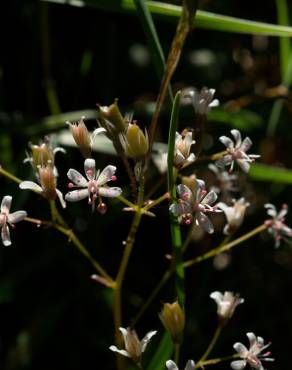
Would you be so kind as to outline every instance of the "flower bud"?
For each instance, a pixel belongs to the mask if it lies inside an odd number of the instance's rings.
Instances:
[[[40,166],[38,167],[39,177],[42,189],[46,198],[50,200],[55,200],[57,196],[56,191],[56,177],[54,173],[53,167],[50,162],[45,166]]]
[[[103,106],[97,105],[99,110],[100,116],[103,119],[110,121],[115,127],[118,132],[118,133],[122,133],[126,132],[127,126],[127,124],[119,109],[117,102],[118,102],[118,99],[115,99],[114,103],[109,106]]]
[[[182,341],[182,336],[185,324],[185,316],[183,310],[179,304],[177,300],[173,303],[165,303],[161,312],[159,316],[164,326],[170,333],[172,337],[174,343],[178,344]]]
[[[81,118],[78,122],[74,123],[67,122],[75,142],[83,156],[86,158],[90,158],[91,156],[91,144],[90,135],[86,126],[84,122],[85,117],[81,117]]]
[[[133,124],[130,123],[127,130],[125,135],[120,136],[121,142],[125,151],[126,154],[131,157],[136,159],[140,159],[145,156],[148,151],[149,147],[149,143],[147,131],[145,131],[145,135],[142,131],[137,124],[133,123]]]
[[[46,143],[42,143],[41,145],[31,145],[31,162],[35,170],[36,170],[39,165],[46,165],[49,161],[53,161],[54,157],[51,150],[50,149]]]

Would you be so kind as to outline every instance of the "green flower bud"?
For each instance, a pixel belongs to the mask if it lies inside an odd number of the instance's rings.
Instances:
[[[185,324],[185,317],[184,312],[180,305],[179,305],[178,301],[173,302],[175,303],[165,303],[161,312],[159,316],[159,317],[167,331],[168,330],[172,337],[174,343],[178,344],[181,343],[184,328]]]
[[[136,123],[132,124],[130,123],[127,130],[125,135],[120,135],[121,142],[126,154],[131,157],[136,159],[140,159],[144,157],[148,151],[149,149],[149,141],[147,131],[145,131],[145,135]]]

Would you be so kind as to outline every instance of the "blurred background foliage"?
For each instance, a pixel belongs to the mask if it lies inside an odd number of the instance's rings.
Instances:
[[[85,111],[89,128],[97,127],[95,104],[110,105],[116,97],[123,112],[134,110],[136,119],[145,127],[149,124],[159,85],[140,20],[133,13],[109,11],[98,7],[75,6],[34,1],[13,0],[6,3],[2,15],[10,21],[8,26],[1,22],[2,34],[0,65],[0,164],[23,180],[34,177],[29,165],[22,164],[29,142],[38,143],[45,135],[65,128],[65,120],[77,120]],[[0,247],[0,366],[3,370],[24,369],[50,370],[55,367],[64,369],[114,369],[114,356],[107,348],[114,342],[110,291],[90,280],[93,268],[71,245],[64,236],[51,229],[39,228],[23,222],[17,225],[17,231],[13,233],[13,245],[8,248]],[[279,206],[291,199],[291,174],[284,169],[292,168],[291,95],[283,84],[285,64],[279,54],[279,38],[196,29],[188,39],[172,83],[174,90],[187,86],[214,87],[222,106],[210,114],[206,154],[221,150],[217,138],[235,126],[254,140],[253,152],[261,154],[262,164],[282,168],[278,173],[264,166],[252,169],[250,178],[241,177],[242,191],[252,205],[239,235],[261,223],[266,218],[262,206],[267,200]],[[272,350],[277,362],[269,365],[269,369],[289,369],[292,326],[290,302],[292,261],[291,246],[283,245],[276,251],[271,240],[264,235],[247,242],[229,254],[202,263],[187,271],[187,323],[183,357],[197,359],[205,349],[216,326],[216,309],[208,294],[215,290],[231,290],[240,293],[246,300],[227,327],[214,351],[213,356],[233,354],[233,342],[246,340],[245,333],[251,331],[273,342]],[[157,219],[144,218],[126,277],[124,300],[126,327],[170,263],[163,257],[170,252],[170,242],[167,204],[156,208]],[[132,215],[121,211],[122,206],[114,200],[106,216],[91,213],[85,202],[68,205],[64,215],[94,256],[103,263],[112,274],[116,272]],[[199,9],[237,17],[277,24],[278,20],[275,0],[268,0],[258,8],[253,1],[223,1],[201,0]],[[31,217],[46,219],[50,216],[47,203],[35,194],[19,190],[16,184],[1,177],[1,197],[8,194],[13,195],[12,209],[25,209]],[[163,301],[172,301],[175,297],[170,283],[161,292],[136,327],[141,336],[150,329],[163,330],[157,315]],[[82,170],[83,160],[75,148],[67,147],[67,154],[58,156],[56,164],[59,170],[59,189],[66,191],[66,174],[69,167]],[[154,18],[164,53],[168,52],[176,24],[161,18]],[[118,157],[97,152],[95,156],[99,168],[111,163],[118,165],[118,183],[128,192],[127,178]],[[206,236],[189,246],[188,257],[198,255],[221,242],[221,233],[217,232],[214,239]],[[161,117],[158,135],[160,141],[166,141],[170,109],[166,106]],[[274,132],[266,132],[274,103],[283,105]],[[181,112],[180,127],[192,127],[193,111],[185,109]],[[198,165],[195,171],[204,176],[208,174],[204,165]],[[160,175],[153,169],[150,185],[156,183]],[[158,335],[148,352],[149,359],[159,341]],[[218,232],[224,223],[221,218],[217,226]],[[230,367],[226,363],[215,368],[225,369]],[[162,186],[155,195],[165,191]]]

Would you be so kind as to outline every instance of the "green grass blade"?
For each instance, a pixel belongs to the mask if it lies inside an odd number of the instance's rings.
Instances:
[[[288,65],[290,54],[291,56],[291,43],[290,39],[285,37],[285,38],[281,37],[279,41],[280,43],[280,55],[281,73],[282,79],[284,78]],[[287,1],[285,0],[276,0],[277,11],[278,15],[278,24],[280,25],[289,26],[290,22],[289,21],[289,14],[288,10]]]
[[[271,24],[267,23],[248,20],[227,16],[205,11],[197,11],[196,16],[194,19],[194,26],[198,28],[208,29],[227,32],[250,34],[262,34],[270,36],[277,36],[288,37],[292,36],[292,27]],[[135,12],[136,8],[133,0],[123,0],[114,2],[107,0],[41,0],[44,1],[82,7],[87,6],[101,8],[107,10],[129,12]],[[153,16],[161,17],[170,21],[176,21],[180,17],[182,8],[176,5],[152,1],[148,1],[147,3],[149,10]]]
[[[166,361],[170,359],[173,351],[173,343],[170,334],[166,331],[162,338],[155,353],[146,369],[147,370],[164,370]]]
[[[260,164],[253,164],[249,172],[249,176],[254,180],[259,181],[266,181],[274,183],[291,184],[292,184],[292,171],[282,168]]]
[[[178,298],[179,304],[183,307],[185,302],[184,279],[184,271],[182,257],[182,241],[180,227],[176,216],[170,215],[170,224],[171,232],[172,248],[174,260],[175,268],[175,272],[176,290]],[[174,171],[173,163],[175,146],[175,137],[178,125],[178,120],[179,108],[181,92],[179,91],[176,95],[174,101],[171,116],[169,133],[168,146],[168,172],[167,176],[168,182],[168,190],[170,194],[172,201],[176,198],[176,189],[175,185],[176,179],[176,171]]]

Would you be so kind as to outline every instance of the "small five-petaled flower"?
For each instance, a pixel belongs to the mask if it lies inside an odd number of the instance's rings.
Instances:
[[[0,221],[0,225],[2,242],[4,246],[8,246],[11,245],[11,241],[9,228],[8,225],[9,225],[14,228],[14,224],[18,222],[23,220],[27,215],[27,213],[23,210],[10,213],[12,198],[11,196],[4,196],[4,197],[1,203]]]
[[[268,357],[272,352],[267,352],[263,354],[260,354],[271,344],[269,343],[265,345],[262,337],[256,337],[254,333],[250,332],[246,334],[249,340],[250,345],[248,350],[243,344],[238,342],[234,344],[234,348],[238,353],[241,360],[238,360],[231,362],[231,368],[235,370],[242,370],[248,363],[253,369],[260,370],[264,370],[264,368],[261,361],[274,361],[274,359]]]
[[[196,223],[202,227],[206,232],[210,233],[214,233],[214,228],[210,220],[205,213],[223,212],[216,207],[218,206],[212,206],[218,197],[214,191],[207,192],[205,189],[205,185],[204,181],[200,180],[196,180],[197,185],[197,189],[194,189],[194,193],[185,185],[181,184],[177,186],[177,192],[179,197],[178,202],[171,205],[169,210],[174,214],[180,217],[182,223],[187,224],[191,224],[193,218],[193,214],[195,214]]]
[[[116,173],[116,167],[111,165],[106,166],[103,171],[96,170],[96,165],[94,159],[89,158],[84,161],[84,169],[86,176],[86,178],[80,174],[77,170],[73,169],[69,169],[67,176],[73,182],[68,184],[68,188],[73,188],[78,187],[82,189],[80,189],[71,191],[66,194],[65,199],[70,202],[75,202],[83,199],[88,198],[88,203],[92,205],[92,210],[94,210],[97,198],[99,201],[99,205],[103,205],[102,201],[102,197],[110,197],[110,198],[119,196],[122,192],[122,189],[118,187],[111,187],[107,186],[108,181],[116,181],[115,171]]]
[[[215,162],[218,167],[230,166],[230,172],[232,171],[234,166],[235,160],[242,170],[246,173],[250,170],[250,163],[253,163],[255,159],[260,157],[260,155],[252,154],[245,153],[251,148],[252,142],[248,136],[242,141],[241,134],[238,130],[234,129],[231,132],[231,133],[235,141],[226,136],[221,136],[219,139],[226,147],[227,154],[223,155],[220,159]]]

